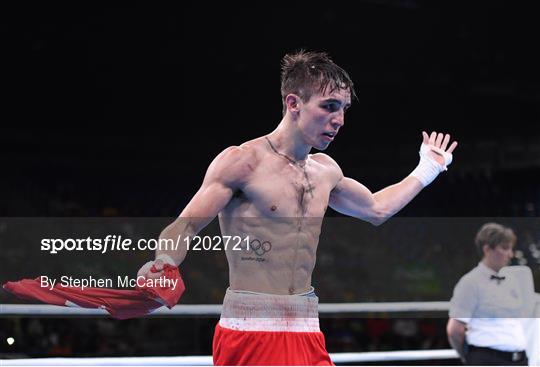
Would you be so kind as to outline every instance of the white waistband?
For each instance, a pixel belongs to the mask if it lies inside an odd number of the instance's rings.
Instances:
[[[263,296],[277,296],[277,295],[266,293],[257,292],[245,290],[233,290],[229,288],[227,288],[227,292],[230,292],[240,294],[249,294]],[[311,287],[305,292],[297,294],[291,295],[285,295],[285,297],[298,296],[303,296],[301,297],[308,296],[315,296],[315,291],[313,286],[309,286]]]
[[[318,310],[318,298],[315,296],[259,294],[227,290],[224,300],[222,314],[220,320],[220,326],[234,330],[247,331],[279,331],[302,332],[316,332],[320,331],[319,327]]]

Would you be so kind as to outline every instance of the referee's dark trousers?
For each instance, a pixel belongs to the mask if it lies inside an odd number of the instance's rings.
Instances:
[[[519,352],[505,352],[494,349],[483,347],[477,347],[469,344],[466,356],[466,365],[495,365],[518,366],[524,366],[528,365],[528,359],[525,351]]]

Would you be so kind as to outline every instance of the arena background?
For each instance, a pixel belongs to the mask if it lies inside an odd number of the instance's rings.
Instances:
[[[418,1],[370,1],[341,4],[227,4],[185,3],[180,7],[140,3],[121,5],[29,3],[16,8],[2,7],[4,116],[0,134],[0,161],[4,170],[0,184],[1,282],[48,273],[134,273],[150,253],[128,258],[64,254],[54,258],[37,250],[35,238],[47,231],[96,225],[131,226],[144,234],[156,235],[161,227],[178,214],[198,188],[208,164],[222,149],[270,132],[280,120],[279,67],[283,54],[302,48],[325,51],[352,76],[358,96],[346,118],[345,126],[327,152],[339,162],[345,173],[375,190],[400,180],[417,165],[421,130],[450,132],[459,143],[452,166],[394,219],[378,228],[328,212],[313,280],[322,302],[411,301],[449,300],[454,282],[477,262],[472,241],[476,228],[486,220],[498,220],[516,228],[521,255],[515,262],[531,266],[539,290],[540,130],[538,126],[540,94],[539,58],[535,49],[539,32],[534,10],[511,2],[437,3]],[[122,321],[100,318],[59,318],[11,317],[0,319],[0,353],[3,358],[26,356],[120,356],[209,354],[215,317],[152,318]],[[366,315],[354,317],[322,317],[329,352],[447,348],[444,313],[405,318],[386,315]],[[227,270],[223,254],[189,256],[183,267],[188,289],[182,303],[219,303],[225,289]],[[22,302],[1,290],[0,303]],[[11,335],[16,341],[12,346],[5,342]]]

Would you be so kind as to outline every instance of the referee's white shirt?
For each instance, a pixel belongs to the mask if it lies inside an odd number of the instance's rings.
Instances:
[[[525,300],[518,279],[509,272],[504,272],[504,268],[498,273],[480,262],[478,266],[462,277],[455,287],[450,304],[449,317],[467,323],[467,331],[466,336],[468,344],[483,347],[487,347],[503,351],[515,352],[524,350],[526,346],[525,336],[522,324],[519,318],[523,316],[523,312]],[[492,275],[506,277],[500,281],[491,278]]]

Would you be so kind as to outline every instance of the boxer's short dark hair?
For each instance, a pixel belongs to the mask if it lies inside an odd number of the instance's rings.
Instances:
[[[281,93],[283,105],[283,115],[286,111],[285,97],[289,94],[297,94],[305,102],[309,101],[312,95],[317,92],[323,94],[327,92],[331,93],[337,90],[349,90],[352,99],[356,97],[352,80],[346,71],[333,62],[331,58],[324,52],[317,52],[301,50],[295,53],[285,55],[282,61],[281,68]]]

